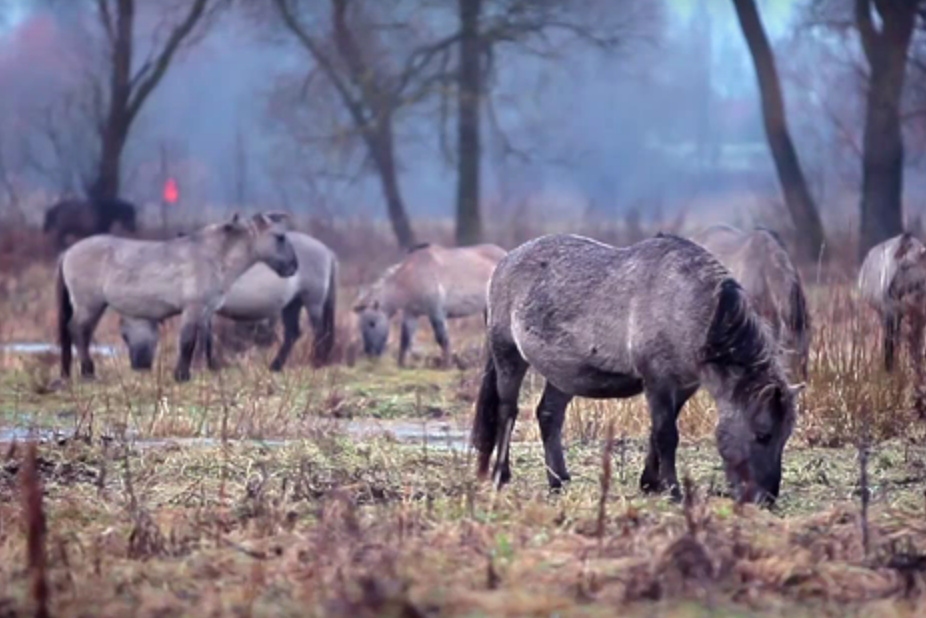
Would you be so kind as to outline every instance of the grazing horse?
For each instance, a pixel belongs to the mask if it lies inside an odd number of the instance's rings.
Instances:
[[[808,376],[808,362],[811,338],[811,322],[801,278],[779,236],[771,230],[760,228],[749,231],[743,231],[727,225],[717,225],[708,228],[691,238],[715,255],[731,272],[747,293],[756,312],[768,322],[780,347],[780,352],[792,379],[806,380]]]
[[[75,243],[58,259],[57,284],[59,311],[58,320],[62,379],[70,378],[72,337],[77,347],[83,376],[89,378],[96,372],[88,350],[94,331],[107,306],[122,315],[156,321],[180,314],[179,354],[173,377],[177,382],[190,380],[190,365],[197,342],[204,345],[211,315],[219,307],[232,284],[257,262],[263,262],[282,277],[290,277],[297,271],[298,263],[294,249],[281,227],[264,214],[257,214],[248,221],[236,214],[224,223],[209,225],[188,236],[164,241],[135,240],[106,235],[91,236]]]
[[[368,356],[379,357],[384,352],[389,334],[389,321],[399,310],[403,313],[398,365],[403,366],[418,324],[419,317],[427,316],[443,355],[443,366],[448,366],[452,358],[446,320],[474,315],[484,311],[486,304],[486,285],[497,263],[507,252],[494,244],[483,244],[467,247],[447,248],[431,244],[421,244],[410,249],[404,260],[388,268],[376,282],[361,294],[353,309],[357,316],[365,352]]]
[[[314,336],[313,365],[319,367],[329,362],[334,343],[338,273],[338,262],[334,253],[325,245],[311,236],[295,231],[287,231],[285,235],[294,248],[298,263],[297,273],[291,277],[282,277],[259,261],[233,283],[216,314],[238,322],[252,324],[281,316],[284,327],[284,339],[270,366],[271,371],[281,371],[294,345],[301,335],[300,318],[303,307],[307,311]],[[151,368],[158,341],[158,323],[154,321],[122,316],[120,325],[123,339],[128,347],[133,370],[146,370]],[[208,363],[213,366],[211,332],[207,337],[205,348]]]
[[[575,396],[603,399],[632,397],[642,393],[648,402],[651,418],[650,445],[640,483],[645,492],[670,490],[673,498],[680,498],[675,461],[678,442],[677,417],[684,404],[703,384],[718,405],[717,445],[729,480],[742,500],[774,500],[779,493],[783,450],[795,423],[795,395],[802,387],[789,387],[769,329],[750,306],[747,294],[718,259],[692,241],[664,233],[621,249],[579,236],[557,234],[536,238],[509,252],[497,265],[488,287],[487,344],[489,355],[476,403],[472,440],[478,452],[477,477],[486,479],[493,449],[497,455],[492,478],[497,489],[510,481],[510,443],[517,414],[519,390],[529,366],[547,380],[536,412],[544,448],[548,482],[553,490],[569,479],[560,440],[567,406]]]
[[[908,348],[915,374],[915,408],[921,417],[926,418],[926,375],[923,360],[924,328],[926,324],[926,246],[910,233],[905,232],[870,248],[861,266],[857,283],[860,296],[877,314],[882,324],[883,360],[885,371],[889,373],[893,371],[895,363],[895,350],[899,347],[901,331],[904,320],[908,321]]]
[[[124,200],[114,198],[90,200],[66,199],[58,202],[46,211],[43,224],[43,233],[53,234],[56,251],[63,251],[66,246],[67,235],[74,235],[78,240],[92,235],[109,233],[114,224],[118,223],[129,232],[137,233],[136,206]]]

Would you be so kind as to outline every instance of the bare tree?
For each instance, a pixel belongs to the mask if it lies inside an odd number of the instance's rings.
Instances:
[[[855,0],[855,20],[863,50],[870,70],[866,109],[863,148],[863,167],[859,260],[863,260],[870,247],[903,231],[902,193],[903,185],[904,147],[901,126],[901,104],[907,67],[907,57],[920,3],[913,0],[901,2],[889,2],[885,0]],[[877,11],[881,24],[880,29],[875,26],[872,16],[872,10]]]
[[[477,244],[482,240],[483,233],[480,206],[480,169],[481,159],[480,136],[480,106],[482,101],[484,81],[482,64],[484,55],[480,29],[480,22],[483,0],[458,0],[460,31],[460,46],[457,90],[458,118],[458,171],[455,239],[458,246]]]
[[[166,36],[153,42],[146,57],[139,63],[136,58],[136,34],[137,0],[93,0],[92,7],[104,40],[105,73],[95,75],[88,81],[99,108],[96,129],[99,142],[99,156],[93,180],[89,184],[88,193],[101,197],[116,197],[120,191],[122,153],[128,140],[133,123],[146,102],[165,76],[179,51],[197,40],[203,32],[203,26],[224,0],[186,0],[164,3],[159,8],[163,13],[161,23],[154,29],[155,33],[167,32]]]
[[[483,229],[482,214],[480,209],[481,109],[487,103],[489,125],[500,134],[491,99],[492,89],[491,79],[503,47],[508,46],[549,61],[561,60],[562,49],[575,43],[612,51],[633,39],[646,37],[647,31],[645,25],[659,23],[657,3],[626,1],[616,16],[607,4],[594,0],[566,3],[553,0],[457,0],[459,39],[458,66],[456,74],[457,122],[457,170],[456,241],[458,245],[474,244],[482,241]],[[504,135],[500,135],[508,152],[515,151]]]
[[[458,36],[454,34],[412,49],[401,58],[391,58],[389,63],[379,56],[395,50],[376,50],[374,24],[364,21],[364,4],[356,0],[329,0],[327,10],[330,27],[328,35],[313,33],[307,25],[297,0],[274,0],[283,24],[309,54],[334,90],[349,116],[355,132],[363,142],[369,163],[378,175],[389,218],[399,244],[404,247],[411,247],[416,241],[407,213],[399,182],[396,149],[396,116],[399,111],[421,100],[444,78],[452,46]],[[320,8],[318,2],[309,2],[310,8]],[[395,24],[389,23],[383,28],[400,28]]]
[[[776,167],[785,202],[797,232],[797,252],[801,260],[811,262],[821,257],[825,239],[821,218],[807,185],[798,156],[788,129],[782,92],[773,54],[754,0],[733,0],[739,22],[751,54],[755,68],[761,97],[765,132]]]

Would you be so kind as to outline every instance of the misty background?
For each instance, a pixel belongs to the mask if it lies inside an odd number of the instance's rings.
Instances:
[[[666,0],[660,18],[613,53],[576,44],[551,60],[513,49],[500,54],[492,96],[494,113],[484,115],[481,202],[486,218],[526,208],[542,209],[545,217],[618,217],[636,211],[647,221],[684,212],[701,223],[720,221],[738,223],[780,200],[774,166],[765,139],[754,69],[731,2]],[[210,208],[284,208],[321,216],[351,215],[386,218],[378,178],[357,154],[336,153],[307,137],[334,118],[329,99],[291,96],[313,66],[311,58],[295,43],[244,9],[224,11],[196,44],[182,51],[144,106],[131,133],[123,159],[123,194],[140,205],[145,220],[158,209],[165,166],[181,187],[177,216]],[[94,52],[94,23],[81,2],[8,1],[0,9],[0,157],[4,179],[0,200],[7,205],[16,200],[33,221],[57,195],[81,192],[81,180],[92,174],[93,156],[82,83]],[[863,103],[846,76],[853,70],[844,62],[822,63],[857,47],[806,27],[805,3],[768,0],[758,4],[779,65],[791,130],[812,192],[827,223],[856,215],[859,185]],[[396,148],[401,186],[409,213],[413,218],[450,218],[453,213],[456,187],[455,166],[439,143],[436,115],[425,110],[401,117]],[[908,206],[921,194],[920,141],[908,140],[905,189]],[[150,14],[136,23],[136,38],[143,49],[159,20]],[[412,16],[416,8],[403,0],[400,4]]]

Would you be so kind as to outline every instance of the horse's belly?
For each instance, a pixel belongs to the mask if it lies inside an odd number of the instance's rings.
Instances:
[[[567,355],[559,355],[554,358],[531,358],[529,354],[527,360],[536,371],[561,391],[576,396],[600,399],[616,399],[633,397],[643,392],[643,381],[639,375],[605,369],[580,359],[571,358]]]
[[[618,373],[604,371],[589,365],[581,365],[577,370],[572,379],[572,392],[578,396],[590,398],[611,399],[627,398],[635,396],[643,392],[644,386],[641,378],[632,374]]]
[[[161,320],[176,314],[180,312],[182,308],[179,303],[175,302],[171,299],[152,295],[117,294],[108,295],[108,303],[110,307],[120,314],[136,318],[155,320]]]
[[[253,277],[251,270],[246,275],[236,281],[227,294],[218,312],[222,316],[238,320],[249,320],[275,316],[292,300],[298,289],[298,275],[287,278],[278,277],[275,273],[271,273],[272,277],[267,276]]]

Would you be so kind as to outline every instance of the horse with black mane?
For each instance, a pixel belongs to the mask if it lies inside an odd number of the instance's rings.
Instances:
[[[45,213],[43,224],[43,233],[52,234],[54,247],[59,253],[65,249],[67,236],[74,236],[76,240],[97,234],[109,233],[117,222],[128,232],[137,233],[136,207],[130,202],[117,198],[83,199],[66,198],[52,205]]]
[[[674,499],[680,498],[675,459],[678,442],[677,416],[687,400],[703,385],[717,403],[719,418],[716,430],[717,445],[729,480],[742,500],[775,500],[780,490],[783,450],[795,424],[795,396],[803,386],[789,386],[769,328],[753,309],[745,292],[719,260],[697,243],[675,236],[661,234],[621,249],[576,235],[546,235],[521,245],[501,259],[490,278],[486,316],[488,358],[476,404],[472,441],[478,452],[477,476],[486,479],[493,450],[497,455],[492,478],[497,489],[511,480],[509,453],[521,385],[529,366],[545,378],[546,384],[536,412],[543,442],[549,486],[555,490],[569,479],[560,439],[567,406],[575,396],[594,398],[626,398],[645,394],[652,420],[649,450],[640,480],[642,491],[670,491]]]

